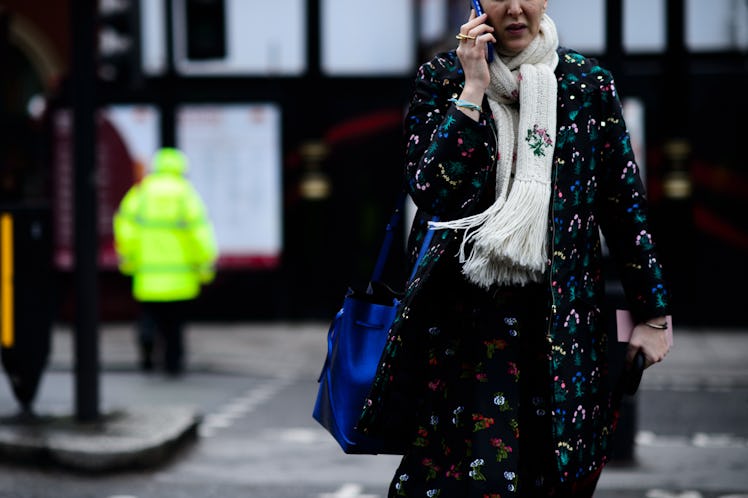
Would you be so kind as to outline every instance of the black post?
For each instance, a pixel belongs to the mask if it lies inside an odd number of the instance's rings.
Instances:
[[[166,67],[160,91],[161,125],[161,147],[176,147],[176,99],[174,95],[177,85],[177,79],[175,66],[174,33],[174,17],[173,4],[172,0],[163,0],[165,5],[166,63]]]
[[[679,140],[686,138],[688,133],[688,122],[689,106],[682,103],[690,101],[690,86],[688,52],[686,45],[686,34],[685,30],[686,18],[686,9],[685,0],[667,0],[667,16],[666,37],[667,43],[664,68],[663,91],[665,110],[667,114],[670,130],[670,138]]]
[[[663,236],[658,244],[662,247],[662,253],[670,283],[673,297],[673,314],[679,316],[683,322],[699,319],[698,310],[692,289],[694,252],[699,250],[701,242],[694,229],[692,218],[692,184],[690,168],[691,146],[689,135],[689,114],[691,106],[683,104],[691,102],[690,71],[685,31],[686,17],[686,0],[667,0],[667,46],[662,83],[663,104],[669,132],[664,138],[662,148],[664,159],[662,184],[664,197],[660,208]]]
[[[685,25],[686,19],[685,8],[685,0],[667,0],[667,27],[666,31],[667,47],[667,63],[668,69],[675,72],[667,74],[670,78],[677,79],[686,68],[687,58],[685,35]]]
[[[10,33],[11,13],[8,8],[4,6],[0,6],[0,67],[5,68],[11,68],[10,55],[11,52],[9,38]],[[13,125],[13,119],[11,115],[12,110],[7,108],[4,102],[0,109],[0,129],[4,130],[0,135],[0,161],[6,161],[9,148],[10,137],[6,130],[11,130]],[[16,189],[12,187],[13,181],[7,182],[3,181],[0,185],[0,194],[3,200],[17,197]],[[7,77],[0,78],[0,96],[12,95],[9,89],[12,84],[11,78]]]
[[[623,0],[607,0],[606,7],[606,56],[608,69],[612,72],[614,76],[622,69],[623,49]]]
[[[97,211],[95,163],[96,135],[95,123],[96,51],[96,0],[77,0],[71,3],[72,65],[71,75],[74,122],[73,154],[75,163],[74,235],[75,245],[75,371],[76,417],[79,422],[91,422],[99,419],[99,373],[97,311]]]
[[[320,0],[308,0],[307,5],[307,59],[308,63],[307,72],[307,77],[315,80],[321,77],[321,53],[322,33],[320,27],[321,13]]]

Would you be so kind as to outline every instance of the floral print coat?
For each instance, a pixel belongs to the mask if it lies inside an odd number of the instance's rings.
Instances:
[[[557,124],[548,233],[546,337],[551,350],[548,377],[552,394],[552,429],[560,480],[575,479],[594,472],[605,463],[615,420],[616,401],[607,372],[605,327],[601,316],[604,282],[600,229],[616,262],[630,310],[638,322],[668,313],[668,295],[647,220],[647,202],[623,117],[621,104],[611,74],[591,60],[563,47],[559,51]],[[419,208],[410,240],[412,254],[417,254],[429,218],[436,216],[443,220],[455,219],[484,210],[494,199],[496,140],[495,124],[486,100],[478,123],[453,106],[448,99],[459,96],[465,78],[455,51],[439,54],[419,69],[405,125],[407,178],[411,196]],[[439,269],[442,258],[455,258],[463,233],[447,230],[437,232],[413,279],[408,283],[359,424],[361,431],[389,438],[410,440],[413,418],[424,398],[422,371],[426,356],[412,332],[418,320],[429,316],[428,294],[440,286]],[[520,141],[519,146],[532,146],[531,141]]]

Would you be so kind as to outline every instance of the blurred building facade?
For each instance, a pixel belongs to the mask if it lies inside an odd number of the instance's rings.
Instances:
[[[98,10],[98,52],[97,109],[97,166],[100,303],[102,319],[130,319],[133,315],[128,283],[117,273],[111,249],[110,217],[127,187],[145,172],[152,152],[163,145],[183,148],[191,158],[192,175],[215,220],[221,255],[218,278],[194,309],[196,319],[283,319],[330,318],[348,284],[365,281],[401,182],[401,121],[417,64],[436,50],[448,49],[467,12],[467,0],[380,0],[376,3],[346,0],[290,0],[281,9],[269,3],[243,0],[102,0],[90,3]],[[614,71],[619,92],[626,101],[651,200],[657,231],[674,285],[676,314],[682,324],[741,325],[739,276],[748,274],[748,170],[741,145],[747,132],[748,70],[748,0],[549,0],[549,11],[558,24],[562,44],[596,57]],[[57,314],[63,321],[71,315],[72,209],[71,102],[71,0],[0,0],[0,60],[4,76],[0,81],[0,203],[49,205],[55,229],[54,248]]]

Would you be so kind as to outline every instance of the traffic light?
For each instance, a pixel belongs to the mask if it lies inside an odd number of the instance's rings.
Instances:
[[[142,80],[140,13],[140,0],[99,0],[98,11],[98,73],[100,78],[105,81],[124,84],[131,86],[137,86]]]
[[[221,59],[226,58],[226,36],[225,5],[224,0],[186,0],[187,46],[187,59],[192,60]]]

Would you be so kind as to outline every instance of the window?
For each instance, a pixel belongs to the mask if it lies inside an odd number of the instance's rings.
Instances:
[[[601,0],[565,0],[561,1],[548,1],[548,14],[556,22],[561,45],[585,53],[601,54],[605,52],[605,2]]]
[[[655,53],[661,53],[665,51],[666,45],[666,18],[665,13],[666,9],[665,0],[625,0],[623,4],[624,21],[623,28],[623,41],[624,51],[631,53],[640,53],[644,52]]]
[[[298,76],[306,72],[306,0],[285,0],[281,2],[265,2],[241,0],[225,0],[225,18],[226,54],[225,58],[193,60],[187,57],[187,13],[185,0],[177,0],[174,4],[174,34],[176,67],[182,74],[261,75],[275,75]]]
[[[686,0],[686,43],[689,50],[697,51],[744,50],[748,49],[748,2],[744,0]]]
[[[411,73],[415,64],[416,49],[418,40],[413,1],[400,0],[321,0],[321,64],[323,73],[329,76],[364,75],[403,75]]]

